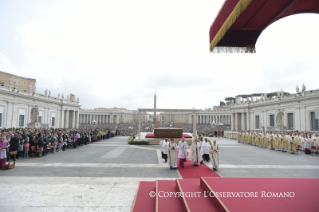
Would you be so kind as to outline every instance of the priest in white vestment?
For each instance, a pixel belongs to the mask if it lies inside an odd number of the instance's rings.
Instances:
[[[193,166],[199,166],[202,160],[201,145],[201,144],[200,140],[195,141],[193,142],[192,143],[189,157],[193,164]]]
[[[305,154],[311,154],[311,140],[308,136],[307,133],[304,139],[304,148]]]
[[[204,142],[202,142],[201,147],[204,159],[206,162],[209,162],[209,150],[210,144],[207,140],[207,139],[206,137]]]
[[[161,150],[162,159],[164,159],[163,152],[163,146],[162,145],[165,140],[163,137],[162,140],[161,139],[159,143]]]
[[[186,162],[187,154],[187,153],[186,149],[188,148],[188,144],[187,143],[184,139],[184,138],[183,136],[181,141],[179,141],[178,148],[178,157],[180,160],[179,159],[179,164],[183,169],[184,167],[184,162]]]
[[[211,161],[210,159],[210,161],[212,164],[213,170],[216,171],[218,169],[219,165],[219,147],[216,143],[216,140],[214,140],[213,143],[213,145],[211,145],[209,150],[210,156]]]
[[[168,143],[167,147],[168,157],[168,162],[171,170],[172,169],[176,169],[177,167],[177,156],[176,152],[177,148],[177,144],[175,143],[174,139],[170,139],[172,140]]]
[[[167,157],[168,151],[167,146],[169,143],[166,138],[162,144],[163,150],[163,157],[165,161],[166,164],[167,161]]]

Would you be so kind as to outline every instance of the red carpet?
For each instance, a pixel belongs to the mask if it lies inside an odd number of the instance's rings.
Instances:
[[[243,211],[247,212],[260,211],[291,211],[305,211],[309,212],[314,211],[319,211],[318,200],[318,196],[317,196],[319,185],[319,179],[295,178],[204,178],[204,179],[213,191],[218,192],[239,192],[257,192],[258,197],[218,197],[224,203],[228,210],[233,211]],[[293,197],[268,197],[263,194],[263,190],[268,196],[268,192],[276,193],[285,192],[294,192],[295,196]]]
[[[151,191],[155,191],[154,192],[155,195],[156,188],[156,182],[152,181],[153,182],[141,181],[138,188],[137,193],[134,200],[131,212],[151,211],[155,211],[155,204],[156,200],[155,196],[153,198],[149,195]]]
[[[179,199],[181,198],[173,195],[168,197],[169,196],[166,196],[164,192],[175,192],[177,191],[176,184],[176,180],[158,180],[157,183],[157,194],[158,192],[157,201],[157,206],[158,212],[166,212],[171,211],[178,212],[182,212],[183,210],[182,206]]]
[[[187,160],[184,164],[184,168],[180,167],[179,166],[179,157],[177,162],[178,168],[178,170],[183,178],[191,178],[210,177],[220,177],[218,174],[204,164],[199,164],[201,165],[197,166],[194,167],[192,162],[191,161],[187,159]],[[188,151],[187,154],[188,155],[189,155]],[[178,152],[177,153],[178,155]]]
[[[166,136],[159,136],[155,137],[154,134],[155,133],[147,133],[145,138],[161,138]],[[183,137],[186,138],[192,138],[192,136],[187,134],[184,134],[183,132]],[[167,136],[167,138],[182,138],[179,136]]]

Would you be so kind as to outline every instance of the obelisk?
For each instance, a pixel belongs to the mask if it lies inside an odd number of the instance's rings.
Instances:
[[[155,89],[154,100],[154,108],[153,121],[154,125],[156,122],[156,91]]]

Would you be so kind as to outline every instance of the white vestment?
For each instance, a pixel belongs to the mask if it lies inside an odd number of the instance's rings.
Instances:
[[[311,147],[311,139],[307,138],[305,138],[304,141],[305,145],[304,148],[310,149]]]
[[[168,158],[168,162],[170,167],[175,168],[177,168],[177,156],[176,152],[177,148],[177,144],[175,143],[173,143],[169,142],[167,146]]]
[[[163,152],[164,151],[163,142],[165,142],[165,140],[160,140],[159,144],[161,148],[161,152]]]
[[[162,147],[163,151],[162,149],[163,153],[163,154],[167,154],[167,145],[170,143],[165,141],[162,143]]]
[[[217,145],[212,145],[210,148],[210,160],[211,158],[210,162],[212,163],[213,168],[214,168],[218,169],[219,165],[219,146]]]
[[[203,154],[209,154],[209,151],[210,143],[205,141],[204,142],[203,141],[201,145],[202,153]]]
[[[186,141],[182,142],[183,141],[179,141],[178,147],[179,151],[178,154],[178,158],[183,158],[181,159],[186,158],[187,158],[187,153],[186,149],[188,148],[188,145]]]
[[[202,160],[201,146],[201,142],[193,142],[191,146],[190,156],[189,159],[195,164],[199,165]]]

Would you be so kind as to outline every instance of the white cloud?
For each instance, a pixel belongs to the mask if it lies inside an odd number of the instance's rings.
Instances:
[[[16,14],[21,20],[21,24],[16,26],[16,35],[12,36],[18,38],[18,47],[27,59],[23,64],[12,63],[16,59],[7,57],[4,50],[0,52],[0,70],[38,79],[38,91],[43,92],[46,88],[51,89],[52,94],[63,93],[74,93],[79,96],[83,107],[125,107],[131,109],[153,106],[153,92],[157,89],[159,107],[190,108],[194,107],[199,108],[211,107],[227,97],[245,93],[266,92],[282,89],[292,92],[296,84],[305,83],[308,88],[317,89],[318,85],[313,79],[318,76],[318,60],[316,52],[318,48],[318,30],[313,27],[319,20],[319,15],[301,15],[283,19],[273,24],[263,32],[258,41],[256,55],[223,54],[209,53],[208,33],[211,24],[224,1],[151,1],[136,0],[132,1],[61,1],[47,7],[43,6],[39,8],[38,19],[23,23],[23,15]]]

